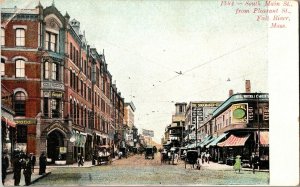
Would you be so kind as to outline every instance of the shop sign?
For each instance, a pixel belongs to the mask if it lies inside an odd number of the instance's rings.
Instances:
[[[240,104],[233,104],[231,108],[232,110],[232,121],[233,125],[235,123],[248,123],[248,112],[247,107],[248,109],[248,104],[246,103],[242,103]]]
[[[263,120],[268,121],[269,119],[269,107],[268,106],[264,106],[263,109]]]
[[[14,119],[15,123],[22,125],[25,125],[36,124],[36,120],[34,119]]]
[[[58,128],[62,130],[66,133],[69,131],[60,123],[56,122],[55,123],[46,128],[46,132],[50,132],[52,130],[56,128]]]
[[[253,107],[250,107],[249,105],[248,110],[248,120],[251,121],[253,120],[254,115],[253,111]]]
[[[62,154],[67,153],[67,148],[65,147],[59,147],[59,153]]]
[[[54,98],[62,98],[63,97],[63,93],[61,92],[51,92],[51,97]]]

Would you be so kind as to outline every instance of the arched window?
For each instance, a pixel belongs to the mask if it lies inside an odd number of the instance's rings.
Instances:
[[[16,116],[25,116],[26,110],[25,111],[26,105],[25,107],[26,100],[26,96],[24,92],[20,91],[19,91],[15,93],[14,102],[14,107]]]
[[[4,76],[5,74],[5,61],[2,57],[1,59],[1,76]]]
[[[16,67],[15,65],[16,69],[16,77],[25,77],[25,61],[22,59],[17,59],[16,62]]]
[[[3,28],[1,28],[1,45],[4,46],[5,44],[5,29]]]

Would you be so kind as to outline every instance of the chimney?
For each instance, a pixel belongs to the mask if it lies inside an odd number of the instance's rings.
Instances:
[[[230,98],[233,94],[233,90],[231,88],[229,91],[229,96]]]
[[[251,85],[250,80],[246,80],[245,83],[245,92],[247,93],[251,93]]]

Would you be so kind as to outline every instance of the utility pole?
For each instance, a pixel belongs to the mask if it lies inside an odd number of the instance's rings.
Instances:
[[[197,136],[198,122],[198,113],[196,116],[196,129],[194,130],[196,130],[195,134],[196,138],[195,136],[196,142],[196,149],[198,153],[197,142],[198,139]]]
[[[257,145],[258,157],[260,161],[260,122],[259,117],[260,117],[259,102],[259,96],[257,92],[256,94],[257,108],[257,116],[258,130],[258,140],[257,142],[259,143]],[[258,164],[258,171],[260,167]]]

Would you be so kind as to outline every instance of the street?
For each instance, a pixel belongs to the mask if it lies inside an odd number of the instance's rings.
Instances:
[[[250,171],[243,170],[239,173],[235,173],[232,168],[232,166],[223,165],[214,163],[206,164],[202,165],[201,170],[192,169],[190,165],[187,165],[187,169],[185,169],[183,161],[179,161],[177,165],[161,164],[160,161],[160,155],[156,154],[154,159],[145,159],[143,155],[136,155],[119,160],[115,160],[111,165],[106,165],[91,167],[54,167],[50,169],[52,173],[46,177],[43,178],[32,184],[34,186],[45,186],[80,185],[90,186],[101,185],[186,185],[190,184],[197,185],[236,185],[240,184],[253,185],[267,185],[269,180],[269,172],[257,172],[254,174]]]

